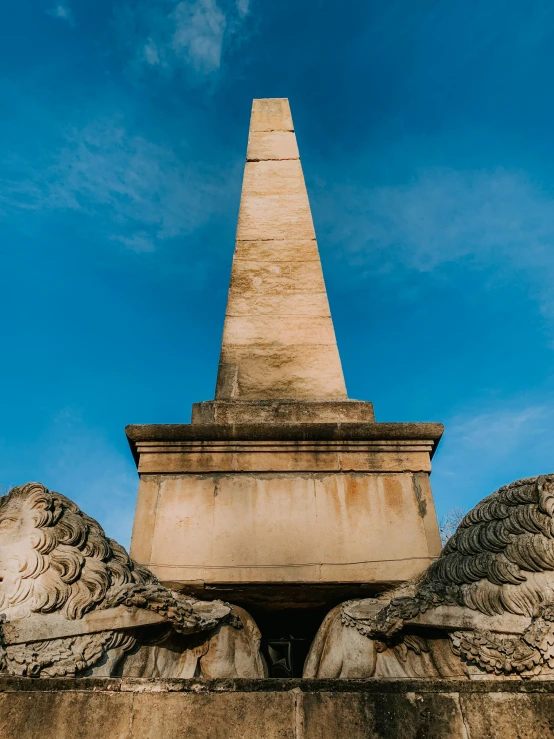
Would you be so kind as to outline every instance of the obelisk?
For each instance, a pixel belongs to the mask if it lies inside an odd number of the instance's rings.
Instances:
[[[231,278],[214,402],[195,404],[192,423],[263,421],[286,420],[300,422],[319,420],[374,421],[372,403],[348,400],[321,264],[289,103],[287,99],[262,99],[253,102]]]
[[[223,597],[254,610],[264,632],[264,614],[284,609],[324,609],[344,599],[391,586],[424,570],[441,549],[429,478],[430,462],[443,430],[437,423],[375,423],[371,402],[348,399],[325,288],[317,244],[287,99],[254,100],[215,400],[195,404],[191,424],[129,426],[127,432],[141,478],[131,545],[132,557],[150,567],[162,581],[207,597]]]
[[[253,105],[229,296],[225,321],[215,400],[266,400],[270,398],[319,399],[346,399],[346,390],[329,307],[310,208],[288,101],[283,99],[255,100]]]

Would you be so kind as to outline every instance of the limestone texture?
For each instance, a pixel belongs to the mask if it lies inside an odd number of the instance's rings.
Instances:
[[[212,584],[283,583],[396,583],[419,574],[440,553],[440,542],[429,481],[430,460],[443,428],[439,425],[355,423],[333,424],[302,423],[292,424],[261,423],[257,425],[197,424],[178,427],[132,427],[127,430],[137,457],[141,479],[131,552],[163,581]]]
[[[178,680],[88,679],[80,680],[12,678],[0,678],[0,736],[4,739],[132,739],[174,739],[177,735],[195,739],[336,739],[486,739],[533,739],[554,736],[554,682],[530,683],[499,681],[493,683],[450,680],[343,680]]]
[[[372,403],[365,401],[344,400],[340,401],[310,401],[288,400],[250,401],[230,401],[218,400],[192,404],[192,424],[233,424],[287,423],[328,423],[375,422]]]
[[[283,99],[255,100],[253,104],[236,239],[236,247],[232,270],[215,399],[252,400],[274,398],[311,399],[346,399],[346,389],[324,283],[313,223],[288,101]]]

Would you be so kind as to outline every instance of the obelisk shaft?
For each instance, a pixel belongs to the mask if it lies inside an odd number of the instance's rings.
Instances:
[[[284,99],[262,99],[253,103],[233,265],[223,337],[215,400],[253,401],[275,399],[314,400],[347,399],[346,389],[325,287],[312,218],[288,101]]]

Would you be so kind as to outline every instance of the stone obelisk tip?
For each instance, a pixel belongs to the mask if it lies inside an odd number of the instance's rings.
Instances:
[[[250,133],[254,132],[275,131],[294,131],[289,101],[285,98],[253,99],[250,127]]]
[[[253,103],[232,273],[224,330],[215,400],[254,401],[278,399],[301,400],[339,400],[347,398],[345,385],[330,312],[310,209],[288,99],[255,99]]]

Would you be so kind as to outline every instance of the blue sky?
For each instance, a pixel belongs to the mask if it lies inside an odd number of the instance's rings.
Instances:
[[[442,421],[446,427],[432,477],[439,514],[458,506],[467,509],[498,486],[522,476],[553,472],[554,384],[554,157],[552,75],[554,60],[554,4],[547,0],[420,0],[270,1],[255,0],[4,0],[0,50],[0,325],[3,353],[0,374],[0,482],[5,487],[36,479],[76,500],[126,546],[129,542],[138,478],[122,431],[127,423],[189,422],[191,402],[213,398],[251,103],[253,97],[290,97],[349,395],[373,401],[378,421]]]

